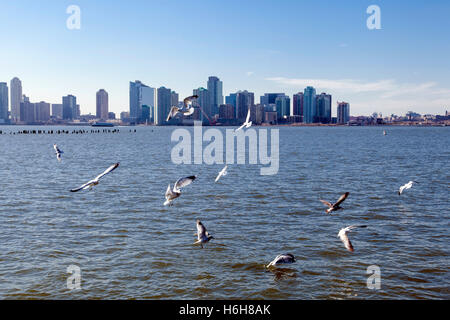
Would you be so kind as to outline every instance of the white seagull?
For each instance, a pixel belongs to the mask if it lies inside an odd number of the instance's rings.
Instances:
[[[349,193],[350,192],[346,192],[339,198],[337,202],[333,204],[329,202],[324,200],[319,200],[323,203],[330,208],[326,209],[326,213],[331,213],[329,212],[336,211],[342,209],[344,209],[339,205],[348,197]]]
[[[267,268],[281,264],[288,264],[296,262],[295,257],[291,254],[287,253],[289,254],[281,254],[276,257],[273,261],[269,263],[266,267]]]
[[[61,154],[64,153],[63,151],[59,149],[59,147],[55,144],[53,145],[57,158],[58,161],[61,161]]]
[[[248,121],[250,120],[250,109],[248,109],[248,113],[246,119],[246,121],[242,124],[243,125],[234,131],[236,132],[240,130],[245,127],[245,128],[249,128],[252,124],[252,121]]]
[[[72,192],[76,192],[81,190],[90,189],[94,186],[100,183],[99,182],[99,181],[102,177],[111,172],[119,166],[119,163],[116,163],[112,165],[101,174],[92,180],[75,189],[69,190]]]
[[[227,174],[227,164],[219,173],[215,180],[216,183],[222,176],[226,176]]]
[[[399,188],[398,195],[401,195],[404,190],[410,189],[413,185],[413,184],[418,182],[413,181],[409,181],[408,183],[404,185]]]
[[[197,233],[196,235],[198,240],[193,244],[200,244],[203,249],[203,244],[208,242],[212,239],[214,239],[214,237],[208,233],[208,232],[205,227],[201,222],[201,221],[197,219],[196,224],[197,222]]]
[[[173,118],[179,113],[181,113],[185,116],[189,116],[193,114],[195,110],[196,109],[192,107],[192,100],[198,98],[198,95],[194,95],[188,97],[184,99],[183,104],[184,104],[184,108],[180,108],[176,106],[172,106],[169,113],[167,118],[166,121],[168,121]]]
[[[181,195],[181,188],[186,186],[192,183],[196,178],[196,176],[188,176],[190,177],[181,178],[177,180],[172,189],[170,184],[169,184],[165,194],[166,202],[165,200],[164,205],[171,205],[173,200],[177,198]]]
[[[351,252],[355,251],[348,237],[347,233],[352,231],[353,229],[358,228],[365,228],[368,226],[364,225],[354,225],[343,228],[339,231],[338,236],[344,244],[347,250]]]

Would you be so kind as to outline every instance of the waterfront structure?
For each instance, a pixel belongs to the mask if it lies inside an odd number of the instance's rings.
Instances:
[[[72,95],[67,95],[69,96],[63,96],[62,100],[63,110],[63,114],[62,118],[65,120],[71,120],[76,119],[79,115],[79,105],[77,109],[76,98],[76,97]]]
[[[345,102],[339,102],[338,100],[337,105],[337,123],[340,124],[345,124],[349,122],[350,118],[350,116],[349,103]]]
[[[143,120],[142,107],[144,105],[146,105],[152,109],[153,109],[152,114],[158,114],[157,105],[157,98],[156,89],[148,86],[144,84],[141,81],[137,80],[134,82],[130,82],[129,94],[130,106],[130,114],[129,118],[131,123],[137,123],[146,122]],[[157,121],[155,115],[155,122]],[[169,102],[170,105],[170,99]]]
[[[53,118],[58,119],[62,119],[63,117],[63,105],[61,104],[52,104],[51,107],[51,114]]]
[[[11,120],[12,122],[16,122],[20,121],[20,104],[23,100],[22,91],[22,84],[19,78],[15,77],[10,81],[10,88],[11,110]]]
[[[299,93],[293,95],[293,99],[291,115],[295,116],[299,116],[300,122],[303,122],[304,102],[304,96],[303,92],[297,92]]]
[[[254,94],[253,92],[249,92],[246,90],[242,91],[238,91],[236,94],[236,118],[241,120],[246,118],[249,108],[254,105]]]
[[[50,103],[49,103],[42,101],[41,102],[35,103],[34,102],[35,112],[35,122],[43,123],[47,123],[50,119]]]
[[[314,122],[318,122],[326,124],[331,123],[331,114],[332,96],[328,94],[324,93],[319,94],[321,95],[316,95],[316,112],[317,112],[314,118]]]
[[[221,119],[230,120],[235,118],[235,107],[231,104],[221,104],[219,107],[219,119]]]
[[[314,118],[317,112],[316,109],[316,91],[313,87],[309,86],[304,90],[303,103],[304,108],[303,110],[304,114],[303,115],[303,122],[308,123],[312,123],[314,122]]]
[[[109,105],[108,98],[108,94],[104,89],[100,89],[96,94],[96,117],[99,119],[103,120],[107,120],[108,119]]]
[[[9,102],[8,87],[6,82],[0,82],[0,124],[3,124],[8,122],[8,114]]]
[[[201,108],[201,110],[200,109],[196,115],[194,112],[194,116],[196,116],[197,120],[208,121],[209,123],[212,119],[211,114],[212,114],[211,109],[211,99],[209,90],[203,87],[199,87],[201,88],[195,89],[193,91],[193,95],[197,95],[198,97],[197,99],[193,101],[193,107]],[[205,113],[209,120],[204,117]],[[204,111],[202,112],[200,111],[202,110]]]
[[[157,89],[157,100],[154,118],[155,116],[155,124],[158,125],[163,125],[167,123],[166,120],[171,108],[172,104],[172,90],[163,86]]]
[[[223,84],[218,77],[212,76],[208,77],[207,88],[210,98],[210,112],[208,115],[209,117],[213,117],[217,114],[219,114],[219,106],[224,103],[223,102]]]
[[[280,95],[276,97],[275,101],[277,116],[278,119],[284,118],[289,116],[290,114],[290,99],[288,96],[284,95]]]

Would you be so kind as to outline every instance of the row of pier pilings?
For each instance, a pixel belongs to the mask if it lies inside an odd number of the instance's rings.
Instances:
[[[86,130],[81,130],[28,130],[23,130],[13,131],[9,132],[9,134],[14,135],[18,134],[19,135],[30,135],[53,134],[59,134],[57,135],[66,134],[87,134],[92,133],[90,134],[99,133],[118,133],[121,131],[118,129],[96,129]],[[2,130],[0,130],[0,135],[4,134],[8,134]],[[136,133],[136,129],[132,130],[131,128],[129,131],[130,132]]]

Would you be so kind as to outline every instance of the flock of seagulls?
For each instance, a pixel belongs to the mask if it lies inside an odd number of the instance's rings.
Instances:
[[[165,193],[165,199],[164,206],[171,206],[176,198],[181,197],[181,189],[189,185],[194,182],[197,176],[193,175],[187,177],[181,178],[176,181],[172,188],[170,183]],[[354,252],[354,248],[347,234],[359,228],[367,228],[367,225],[352,225],[339,230],[338,236],[348,251]],[[172,118],[179,113],[185,115],[191,115],[194,111],[192,104],[192,100],[199,97],[194,95],[184,99],[184,108],[172,107],[168,116],[168,120]],[[91,189],[98,184],[101,178],[115,170],[119,166],[118,162],[109,167],[102,173],[93,179],[77,188],[69,190],[72,192],[77,192],[81,190]],[[207,231],[203,223],[199,220],[196,221],[197,228],[195,245],[200,244],[201,248],[214,237]],[[289,264],[297,262],[293,254],[288,253],[277,255],[274,260],[264,267],[268,268],[275,267],[281,264]],[[345,192],[334,204],[321,199],[319,200],[328,207],[325,211],[328,215],[329,213],[343,209],[340,205],[348,198],[350,192]],[[235,132],[244,128],[248,128],[253,124],[250,120],[250,110],[249,110],[245,121]],[[410,181],[399,188],[398,194],[401,195],[403,191],[411,188],[416,181]],[[218,174],[215,180],[216,183],[222,177],[227,175],[228,164]],[[53,145],[58,161],[61,161],[61,154],[64,152],[55,144]]]

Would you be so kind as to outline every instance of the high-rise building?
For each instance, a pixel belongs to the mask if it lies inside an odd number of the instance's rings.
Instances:
[[[62,100],[63,110],[63,119],[66,120],[72,120],[77,118],[78,114],[77,106],[76,101],[76,97],[72,95],[67,95],[69,96],[63,96]]]
[[[35,123],[36,121],[36,112],[35,105],[34,103],[30,103],[29,99],[26,97],[24,97],[23,102],[20,103],[20,108],[19,117],[18,121],[28,124]]]
[[[285,96],[285,94],[283,93],[265,93],[263,97],[262,95],[260,98],[260,104],[265,107],[270,104],[275,104],[275,99],[279,96]]]
[[[8,108],[9,104],[8,87],[6,82],[0,82],[0,124],[3,124],[8,122]]]
[[[242,91],[238,91],[236,94],[236,118],[239,119],[245,119],[250,108],[250,107],[254,105],[254,94],[253,92],[249,92],[246,90]]]
[[[53,104],[51,105],[52,111],[52,117],[53,117],[57,119],[62,119],[63,117],[63,105],[61,104]]]
[[[235,109],[233,105],[231,104],[221,104],[219,107],[219,119],[221,119],[230,120],[235,118]]]
[[[237,94],[235,93],[231,93],[230,95],[225,97],[225,104],[228,104],[233,105],[234,109],[236,108],[236,100]]]
[[[208,79],[207,85],[207,89],[210,94],[210,107],[211,113],[207,116],[212,117],[217,114],[219,114],[219,106],[224,103],[223,102],[223,84],[218,77],[212,76],[211,75]]]
[[[299,93],[293,95],[293,99],[292,110],[291,115],[296,116],[300,116],[300,122],[304,121],[303,120],[304,106],[304,96],[303,92],[299,92]]]
[[[208,90],[203,87],[199,87],[201,88],[195,89],[193,90],[193,94],[198,96],[198,98],[193,102],[193,106],[199,108],[199,112],[197,117],[196,120],[200,120],[210,123],[208,122],[212,120],[211,113],[211,101],[210,94],[209,90]]]
[[[174,91],[172,91],[171,94],[171,106],[178,106],[179,102],[179,94]]]
[[[129,99],[130,97],[130,121],[133,123],[146,122],[143,120],[142,107],[144,104],[155,110],[155,114],[158,114],[156,99],[157,97],[156,93],[156,89],[148,86],[137,80],[134,82],[130,82]],[[155,117],[155,123],[156,121],[156,115]]]
[[[171,108],[172,104],[172,93],[171,89],[163,87],[161,87],[157,89],[157,102],[155,110],[155,124],[158,125],[163,125],[167,123],[166,120]]]
[[[349,122],[350,116],[349,103],[345,102],[339,102],[338,100],[337,105],[337,123],[340,124],[345,124]]]
[[[288,117],[290,114],[290,99],[288,96],[284,95],[280,95],[276,97],[275,102],[277,115],[278,119],[280,119],[284,117]]]
[[[314,122],[327,123],[331,123],[331,114],[332,96],[328,94],[324,93],[319,94],[321,95],[316,95],[316,111],[317,113],[315,117]]]
[[[313,123],[314,121],[314,117],[317,113],[316,108],[316,91],[313,87],[309,86],[304,90],[303,104],[304,108],[303,109],[304,112],[303,117],[303,122],[308,123]]]
[[[108,98],[108,94],[104,89],[100,89],[96,94],[96,117],[99,119],[103,120],[107,120],[108,119],[109,105]]]
[[[38,103],[34,103],[35,107],[35,120],[36,122],[45,123],[49,121],[50,119],[50,103],[47,103],[43,101],[42,101]]]
[[[11,110],[11,118],[12,122],[16,122],[20,120],[20,104],[23,100],[22,99],[22,84],[19,78],[16,77],[11,80],[10,84],[10,88]]]

